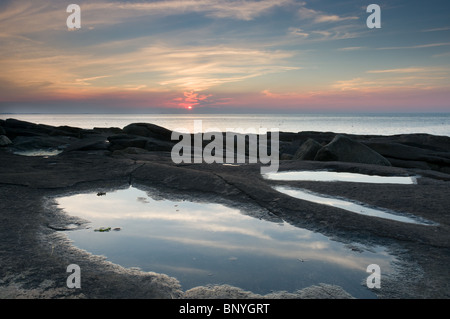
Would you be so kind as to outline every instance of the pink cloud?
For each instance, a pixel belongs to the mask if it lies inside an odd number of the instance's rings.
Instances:
[[[203,102],[207,102],[209,98],[213,96],[210,94],[203,94],[197,93],[193,91],[188,91],[190,92],[185,92],[183,93],[184,97],[182,99],[181,97],[175,98],[172,100],[179,106],[177,107],[186,108],[192,108],[195,106],[199,105]]]

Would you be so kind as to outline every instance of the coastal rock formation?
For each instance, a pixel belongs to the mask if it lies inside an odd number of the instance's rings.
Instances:
[[[153,138],[159,140],[170,141],[171,137],[172,131],[154,124],[146,123],[134,123],[128,125],[123,128],[123,132],[126,134]]]
[[[389,160],[393,165],[403,167],[419,167],[423,169],[427,169],[440,170],[446,172],[450,172],[450,153],[446,150],[439,147],[433,147],[432,144],[418,144],[418,140],[412,145],[404,144],[394,141],[390,143],[386,143],[375,141],[369,141],[364,144],[381,154]],[[426,140],[430,141],[431,137]]]
[[[12,144],[12,142],[8,137],[4,135],[0,135],[0,147],[2,147],[7,146]]]
[[[173,142],[170,142],[156,138],[150,137],[144,137],[136,135],[119,134],[107,137],[110,144],[109,149],[110,151],[114,151],[121,150],[128,148],[137,148],[144,149],[150,151],[171,151],[174,144]]]
[[[334,161],[357,162],[356,157],[360,157],[359,160],[364,158],[359,152],[363,152],[369,155],[368,148],[378,154],[373,157],[378,158],[380,165],[386,165],[388,161],[392,167],[411,168],[423,170],[431,170],[446,173],[450,173],[450,137],[446,136],[437,136],[426,134],[404,134],[389,136],[355,135],[349,134],[336,134],[331,132],[306,132],[290,133],[280,132],[280,160],[297,160]],[[304,157],[295,159],[296,155],[298,156],[311,146],[312,142],[308,140],[313,140],[324,146],[317,158]],[[339,142],[342,142],[346,138],[353,141],[356,148],[347,147],[350,143],[340,143],[333,146],[333,152],[338,152],[342,154],[339,158],[336,154],[329,153],[330,145],[337,136],[340,135]],[[365,163],[373,163],[373,158],[372,160]],[[319,146],[315,143],[315,147]]]
[[[280,132],[279,137],[280,153],[280,161],[331,161],[361,163],[436,171],[450,173],[450,137],[425,134],[405,134],[390,136],[382,136],[339,134],[331,132]],[[40,149],[64,150],[64,152],[83,151],[103,151],[111,154],[116,151],[124,150],[128,148],[152,152],[169,152],[178,141],[171,141],[172,131],[156,125],[147,123],[134,123],[122,128],[104,128],[84,129],[66,126],[55,127],[47,125],[31,123],[14,119],[0,120],[0,130],[3,146],[12,150],[25,151]],[[206,145],[210,141],[202,141]]]
[[[322,148],[322,145],[314,140],[315,139],[308,138],[306,142],[304,142],[294,155],[293,158],[295,160],[314,160],[318,151]]]
[[[342,197],[395,211],[399,211],[437,222],[437,226],[416,225],[353,213],[333,207],[300,200],[276,191],[272,186],[281,182],[265,180],[261,175],[259,164],[237,165],[205,164],[175,164],[170,157],[171,144],[169,130],[153,125],[135,124],[126,129],[114,128],[83,129],[68,127],[55,127],[14,120],[0,120],[0,132],[13,143],[0,148],[0,186],[0,298],[144,298],[261,297],[232,287],[221,285],[220,288],[205,286],[182,291],[177,280],[161,274],[120,267],[100,257],[74,247],[59,233],[84,222],[76,218],[62,213],[53,199],[63,194],[89,192],[101,194],[132,185],[139,185],[143,189],[154,189],[165,198],[188,199],[232,205],[250,217],[248,204],[262,207],[254,216],[275,222],[281,220],[287,224],[320,233],[334,240],[348,243],[361,242],[361,246],[370,249],[379,245],[388,245],[389,250],[396,253],[395,269],[405,269],[394,276],[383,276],[382,289],[375,292],[384,298],[449,298],[448,265],[450,261],[450,224],[448,188],[449,182],[450,137],[415,134],[388,136],[370,136],[316,132],[280,133],[280,156],[285,159],[280,164],[280,170],[328,170],[388,176],[421,176],[414,185],[325,182],[285,182],[318,193],[336,197]],[[340,287],[320,284],[294,292],[283,292],[260,296],[266,298],[350,298]],[[352,155],[351,161],[361,157],[359,150],[372,154],[368,149],[390,161],[392,166],[343,162],[347,157],[333,157],[334,162],[310,160],[319,143],[321,147],[319,153],[324,149]],[[66,289],[67,265],[76,262],[82,269],[83,290]],[[26,149],[51,145],[62,152],[54,156],[23,156],[14,154],[15,143]],[[292,159],[298,150],[299,159]],[[352,249],[350,253],[361,253]]]
[[[320,149],[317,153],[314,159],[318,161],[334,161],[358,163],[381,165],[387,166],[391,166],[390,162],[382,156],[370,148],[362,144],[342,135],[337,135],[330,143]]]

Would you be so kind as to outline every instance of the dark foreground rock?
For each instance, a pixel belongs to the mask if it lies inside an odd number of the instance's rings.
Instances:
[[[12,142],[8,137],[4,135],[0,135],[0,147],[3,147],[8,146],[12,144]]]
[[[333,161],[357,163],[372,164],[376,165],[391,166],[390,162],[382,156],[367,146],[341,135],[337,135],[330,143],[318,150],[314,160],[323,161]]]
[[[294,155],[292,159],[297,160],[313,160],[315,159],[318,152],[322,147],[322,145],[310,138],[309,139],[305,141]]]
[[[294,226],[318,232],[335,240],[347,243],[359,243],[367,247],[385,246],[396,258],[397,276],[382,276],[382,289],[374,292],[381,298],[449,298],[450,229],[449,198],[450,175],[445,173],[450,144],[448,138],[419,135],[392,136],[345,136],[356,142],[365,145],[390,161],[392,166],[337,161],[285,160],[280,163],[280,170],[328,170],[380,175],[421,176],[416,185],[295,182],[286,183],[262,179],[259,164],[228,166],[217,164],[174,164],[171,159],[167,130],[150,125],[131,125],[126,131],[116,128],[100,128],[89,130],[65,127],[49,127],[13,120],[0,121],[0,125],[13,144],[0,148],[0,282],[0,298],[347,298],[351,296],[339,287],[321,284],[293,292],[274,293],[263,296],[225,285],[199,287],[184,292],[177,280],[162,274],[144,272],[111,264],[102,257],[92,255],[73,246],[62,233],[75,225],[81,227],[85,221],[65,215],[61,208],[55,206],[54,197],[83,192],[105,192],[134,185],[155,188],[163,196],[222,203],[240,208],[248,207],[249,203],[265,209],[267,216],[259,216],[268,220],[281,219]],[[275,191],[272,186],[281,184],[294,186],[331,196],[343,197],[392,210],[412,214],[435,222],[438,226],[429,226],[409,224],[351,213],[343,210],[296,199]],[[304,132],[280,134],[285,153],[293,155],[309,139],[316,141],[323,148],[335,139],[336,133]],[[14,154],[15,143],[32,148],[42,145],[32,143],[45,140],[64,151],[56,156],[22,156]],[[67,266],[74,263],[82,268],[82,289],[67,289]],[[395,153],[395,144],[406,146],[409,152]],[[408,163],[409,167],[397,165],[393,158]]]

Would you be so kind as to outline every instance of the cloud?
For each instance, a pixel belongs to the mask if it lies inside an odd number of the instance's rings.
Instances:
[[[422,32],[431,32],[446,31],[450,30],[450,27],[443,27],[439,28],[435,28],[422,30]]]
[[[186,108],[191,108],[198,105],[203,102],[207,102],[209,98],[213,96],[210,94],[201,94],[191,91],[189,92],[183,92],[184,98],[175,98],[174,100],[179,107]]]
[[[211,18],[240,20],[249,21],[269,12],[273,9],[279,7],[284,7],[293,3],[293,0],[263,0],[259,1],[243,0],[230,1],[226,0],[172,0],[145,2],[121,2],[100,0],[80,3],[82,27],[80,30],[92,30],[100,26],[117,26],[122,23],[135,20],[143,17],[162,18],[183,14],[198,13]],[[70,2],[60,0],[24,1],[13,1],[4,5],[0,13],[0,36],[8,36],[30,34],[45,31],[67,30],[66,21],[68,15],[66,8]]]
[[[2,48],[0,55],[0,80],[7,80],[9,84],[35,93],[38,86],[42,88],[41,94],[62,94],[76,91],[80,94],[91,92],[111,92],[115,90],[157,91],[161,92],[174,90],[199,92],[218,85],[237,82],[269,74],[299,69],[290,65],[289,60],[294,54],[258,44],[251,45],[247,42],[243,44],[217,45],[218,41],[209,41],[201,45],[191,44],[209,31],[192,29],[182,30],[189,33],[188,40],[179,35],[179,31],[170,32],[170,37],[157,38],[153,35],[136,37],[132,35],[126,39],[106,36],[98,37],[98,26],[113,26],[117,28],[124,22],[146,16],[162,18],[172,15],[192,13],[200,13],[210,17],[244,20],[250,20],[268,12],[274,8],[291,4],[292,0],[233,1],[219,0],[176,0],[145,2],[121,2],[91,1],[80,4],[82,15],[82,28],[76,33],[68,32],[65,23],[68,15],[66,11],[67,3],[61,0],[49,1],[15,1],[3,6],[0,12],[0,44]],[[90,41],[96,37],[99,41],[93,45]]]
[[[296,28],[293,27],[289,28],[289,34],[296,36],[299,36],[307,38],[309,35],[310,34],[306,32],[302,29],[300,28]]]
[[[407,49],[417,49],[434,47],[449,46],[450,44],[450,42],[441,42],[439,43],[434,43],[418,45],[410,46],[403,46],[385,47],[377,48],[377,50],[388,50]]]
[[[248,21],[260,16],[277,7],[285,6],[292,3],[292,0],[263,0],[259,1],[241,0],[232,1],[222,0],[168,0],[164,1],[142,2],[124,2],[118,3],[96,2],[84,5],[82,10],[101,11],[108,12],[108,16],[115,19],[134,18],[145,15],[158,16],[168,16],[191,13],[200,13],[212,18],[224,18]],[[97,21],[93,23],[100,23],[100,20]]]
[[[410,73],[425,72],[435,70],[435,68],[429,69],[431,68],[423,68],[412,67],[408,68],[401,68],[393,69],[375,70],[371,70],[366,72],[369,73],[376,74],[387,73]]]
[[[76,82],[83,85],[91,85],[91,83],[89,82],[104,78],[110,77],[110,75],[104,75],[102,76],[97,76],[85,78],[75,79],[75,83]]]
[[[348,16],[344,17],[333,14],[327,14],[321,11],[319,11],[312,9],[307,8],[303,6],[303,7],[300,8],[298,12],[301,19],[309,19],[311,20],[315,23],[338,22],[350,20],[355,20],[359,19],[358,17],[354,16]]]
[[[434,89],[449,87],[449,82],[448,82],[450,71],[447,67],[409,67],[405,68],[398,68],[366,71],[367,76],[354,78],[349,80],[340,80],[332,84],[332,88],[342,91],[364,91],[368,92],[372,91],[387,91],[399,89],[414,90],[420,90],[434,88]]]
[[[76,91],[80,94],[90,92],[105,92],[124,89],[128,90],[155,91],[189,91],[197,92],[228,83],[233,83],[269,74],[299,69],[290,65],[289,59],[294,54],[278,50],[264,50],[256,48],[244,48],[219,45],[203,46],[187,46],[169,45],[160,43],[133,49],[128,52],[119,52],[112,50],[105,54],[112,47],[104,44],[90,46],[88,51],[63,52],[59,49],[40,46],[24,47],[22,53],[0,58],[1,78],[26,90],[36,87],[37,83],[47,83],[40,93],[49,92],[59,94]],[[132,41],[128,40],[114,42],[111,46],[126,47],[132,43],[149,43],[144,39],[140,38]]]
[[[340,48],[336,49],[339,51],[355,51],[362,50],[366,49],[366,47],[356,46],[352,47],[348,47]]]

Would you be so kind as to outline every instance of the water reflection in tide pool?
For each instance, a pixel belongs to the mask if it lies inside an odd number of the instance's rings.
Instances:
[[[283,186],[275,186],[274,189],[280,192],[296,198],[325,205],[337,207],[351,212],[373,217],[377,217],[394,220],[402,222],[426,225],[436,225],[436,223],[412,215],[408,216],[385,209],[374,207],[370,207],[363,203],[359,203],[347,199],[318,194],[307,190]],[[346,182],[363,183],[386,184],[417,184],[417,177],[413,176],[381,176],[344,172],[322,171],[287,171],[265,174],[262,176],[266,179],[278,181],[304,181],[327,182]]]
[[[395,258],[387,253],[383,247],[365,247],[357,244],[347,245],[333,241],[323,235],[292,226],[282,221],[273,222],[249,216],[251,211],[241,211],[219,204],[153,199],[151,194],[130,186],[130,188],[108,193],[104,196],[97,196],[97,193],[76,195],[57,198],[57,203],[68,213],[91,221],[87,228],[65,232],[76,246],[94,254],[106,256],[109,261],[127,267],[138,267],[145,271],[164,273],[177,278],[185,290],[197,286],[211,284],[227,284],[263,294],[273,291],[295,291],[315,284],[324,283],[339,285],[356,298],[371,298],[375,296],[365,285],[367,265],[375,263],[379,265],[385,274],[391,271],[391,263]],[[95,231],[102,227],[112,227],[108,232]]]
[[[358,203],[347,199],[341,199],[318,194],[305,190],[292,188],[290,187],[277,186],[273,188],[280,192],[288,195],[297,198],[325,205],[332,206],[346,210],[355,213],[368,216],[377,217],[408,223],[427,225],[434,225],[434,223],[430,221],[410,215],[411,216],[402,215],[385,209],[370,207],[362,203]]]
[[[325,171],[286,171],[284,172],[280,172],[264,174],[264,178],[271,180],[290,181],[313,181],[332,182],[336,181],[345,182],[372,183],[395,184],[416,184],[416,177],[406,176],[385,176],[369,175],[356,173]]]
[[[40,149],[37,149],[33,150],[22,150],[14,151],[13,153],[17,155],[28,156],[34,157],[34,156],[38,157],[42,157],[55,156],[63,152],[61,151],[63,150],[54,150],[56,149],[48,150]]]

